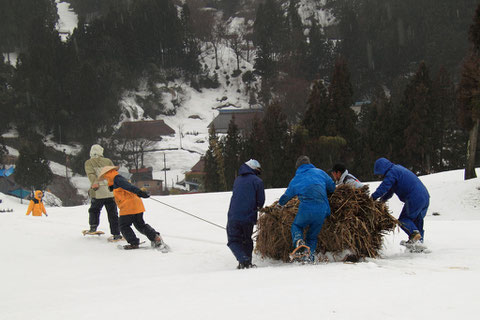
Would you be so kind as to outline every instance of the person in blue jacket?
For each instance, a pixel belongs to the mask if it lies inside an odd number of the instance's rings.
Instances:
[[[379,158],[374,165],[374,174],[384,176],[383,181],[372,195],[373,200],[379,199],[384,202],[391,198],[395,193],[404,204],[403,208],[398,219],[401,222],[400,227],[407,233],[410,242],[423,241],[424,233],[424,218],[428,209],[430,196],[426,188],[420,180],[414,173],[402,166],[391,162],[385,158]]]
[[[251,159],[240,166],[237,178],[234,180],[233,191],[228,212],[227,233],[228,241],[227,246],[229,247],[239,263],[237,269],[243,269],[255,267],[252,263],[253,242],[252,238],[253,228],[257,221],[257,213],[259,209],[263,207],[265,200],[265,194],[263,182],[260,178],[261,168],[260,164],[257,160]]]
[[[304,244],[310,248],[311,256],[312,261],[313,261],[319,234],[323,225],[324,221],[331,213],[329,201],[327,196],[335,191],[335,184],[328,174],[322,170],[315,167],[307,156],[301,156],[297,159],[296,166],[297,170],[295,175],[284,194],[279,198],[279,205],[283,206],[291,199],[295,196],[298,196],[300,203],[299,208],[291,228],[292,241],[294,248]],[[309,227],[305,240],[303,240],[304,228]]]

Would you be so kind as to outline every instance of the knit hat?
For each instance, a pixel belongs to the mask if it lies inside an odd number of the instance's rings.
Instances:
[[[260,163],[256,160],[255,159],[251,159],[244,163],[248,166],[253,170],[261,171],[261,167]]]
[[[91,158],[98,157],[103,157],[103,153],[104,149],[99,145],[97,144],[93,144],[90,151],[90,156]]]
[[[296,162],[296,168],[298,168],[302,165],[305,164],[309,164],[311,163],[309,158],[310,157],[303,155],[299,157],[298,158]]]
[[[117,166],[106,166],[104,167],[100,170],[99,177],[100,180],[103,176],[104,175],[108,172],[112,170],[117,170],[120,168]]]

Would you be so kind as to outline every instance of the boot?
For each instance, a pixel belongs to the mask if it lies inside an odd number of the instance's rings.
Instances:
[[[159,234],[157,234],[157,235],[153,241],[151,241],[151,246],[154,248],[160,248],[163,244],[164,246],[164,244],[163,240]]]
[[[407,243],[414,244],[421,240],[421,235],[418,230],[414,230],[410,235],[408,240]]]
[[[305,245],[305,243],[303,239],[299,239],[298,241],[297,239],[296,246],[294,247],[298,248],[300,246]]]
[[[123,235],[114,235],[108,238],[109,243],[110,242],[115,242],[120,241],[125,239],[121,236]]]
[[[97,226],[90,226],[89,234],[90,233],[95,233],[97,230]]]

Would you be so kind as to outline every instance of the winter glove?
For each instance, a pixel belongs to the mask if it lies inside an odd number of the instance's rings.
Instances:
[[[112,192],[113,192],[114,189],[113,184],[112,186],[108,186],[109,191]]]
[[[148,198],[151,196],[148,193],[142,190],[140,190],[137,192],[137,196],[141,197],[142,198]]]
[[[45,216],[48,217],[48,215],[49,214],[45,213]]]

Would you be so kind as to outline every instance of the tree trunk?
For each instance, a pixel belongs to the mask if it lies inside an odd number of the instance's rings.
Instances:
[[[480,123],[480,119],[477,119],[469,133],[469,138],[467,148],[467,155],[465,172],[464,177],[465,180],[475,178],[477,177],[475,170],[475,158],[477,143],[479,125]]]

